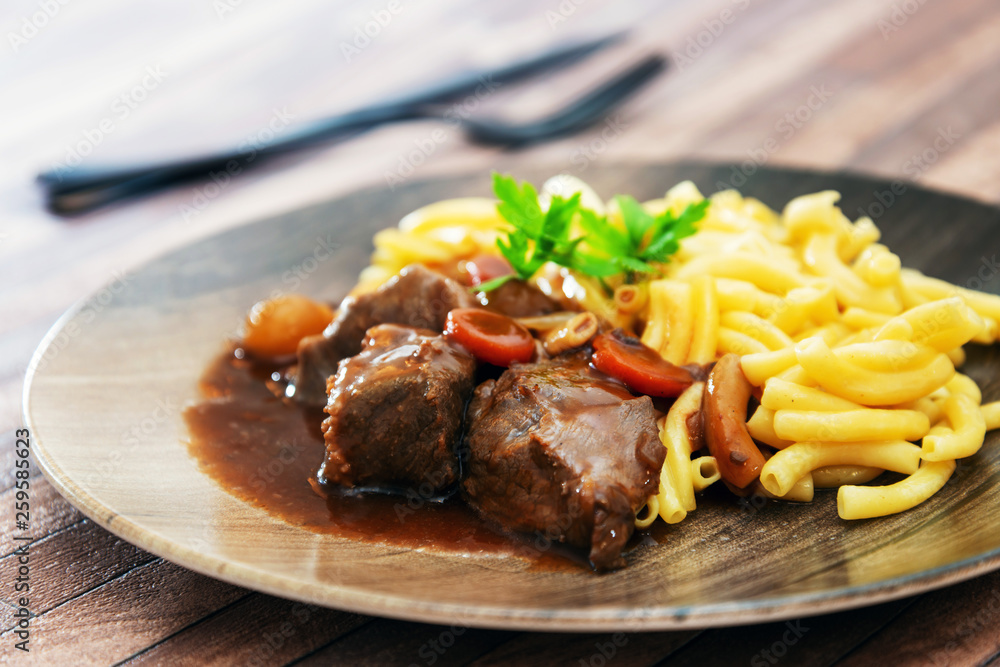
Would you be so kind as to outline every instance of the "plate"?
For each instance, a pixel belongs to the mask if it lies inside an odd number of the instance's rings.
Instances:
[[[26,382],[24,412],[35,437],[35,456],[49,479],[69,501],[105,528],[142,548],[191,569],[245,587],[301,601],[388,617],[496,628],[584,631],[675,629],[762,622],[867,605],[951,584],[1000,567],[1000,453],[995,432],[978,455],[961,463],[951,482],[928,502],[899,516],[844,523],[837,516],[833,492],[808,505],[754,502],[706,503],[670,532],[665,543],[638,546],[624,570],[600,576],[581,569],[545,570],[515,558],[468,556],[371,544],[295,528],[232,496],[201,472],[186,448],[182,407],[198,398],[197,380],[254,302],[277,291],[298,291],[333,300],[346,293],[367,261],[373,231],[393,225],[408,211],[443,198],[489,194],[489,173],[412,183],[391,192],[381,187],[235,229],[164,255],[103,289],[64,315],[39,347]],[[620,192],[651,199],[679,180],[692,179],[707,193],[732,185],[778,209],[796,195],[832,188],[843,192],[842,208],[852,218],[870,214],[883,230],[884,240],[910,266],[963,285],[999,291],[1000,209],[901,183],[881,182],[858,176],[742,166],[677,164],[589,166],[581,176],[605,196]],[[986,401],[1000,398],[998,349],[971,347],[966,371],[982,385]],[[559,170],[531,168],[516,173],[537,183]]]

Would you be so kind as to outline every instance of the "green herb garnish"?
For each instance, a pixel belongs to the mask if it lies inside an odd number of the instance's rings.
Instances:
[[[703,218],[710,202],[706,199],[688,206],[678,217],[668,210],[654,217],[647,212],[640,203],[630,196],[620,195],[614,198],[622,214],[624,230],[608,223],[606,218],[587,210],[581,210],[580,222],[586,233],[585,240],[587,245],[603,253],[608,259],[619,267],[618,273],[625,273],[627,283],[634,282],[638,274],[658,274],[659,270],[653,263],[666,263],[679,248],[679,240],[696,233],[695,224]]]
[[[678,249],[680,240],[695,233],[695,224],[703,218],[709,204],[708,199],[689,206],[677,217],[668,211],[656,216],[649,215],[633,197],[619,196],[615,199],[622,213],[624,230],[610,223],[607,218],[581,206],[579,192],[567,199],[557,195],[552,196],[548,210],[543,213],[534,187],[528,181],[519,185],[513,177],[495,173],[493,177],[494,191],[499,200],[498,212],[514,228],[503,238],[497,240],[498,247],[513,269],[514,273],[485,282],[474,289],[485,292],[495,289],[513,278],[528,280],[548,261],[596,278],[605,278],[623,273],[627,282],[634,282],[639,275],[656,274],[660,271],[654,264],[667,262]],[[586,235],[570,238],[571,226],[574,219],[578,220]]]

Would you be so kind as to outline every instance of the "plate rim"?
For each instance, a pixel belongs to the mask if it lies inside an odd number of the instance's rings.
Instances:
[[[337,583],[311,589],[304,583],[265,569],[202,554],[192,547],[172,540],[115,512],[73,482],[47,453],[32,413],[31,396],[40,361],[68,322],[83,309],[93,296],[111,284],[110,280],[71,305],[48,329],[31,355],[22,390],[22,417],[33,438],[31,453],[46,478],[71,505],[112,534],[161,558],[211,578],[278,597],[366,615],[447,625],[459,623],[464,627],[550,632],[663,631],[745,625],[807,617],[866,607],[950,586],[1000,569],[1000,548],[933,568],[868,584],[808,593],[698,605],[646,607],[623,613],[604,608],[544,610],[437,602],[384,593],[374,593]],[[382,191],[381,186],[369,185],[345,191],[327,199],[249,219],[243,223],[170,247],[135,266],[137,270],[185,249],[262,222],[288,216],[352,196]],[[757,169],[778,173],[849,177],[875,184],[891,183],[883,177],[852,171],[765,165]],[[631,168],[670,167],[714,168],[739,167],[738,163],[690,160],[655,161],[627,160],[602,165]],[[910,189],[973,203],[1000,214],[1000,205],[898,178]],[[491,169],[465,173],[447,173],[412,181],[406,187],[415,188],[427,183],[469,178],[495,171]],[[546,165],[533,165],[532,170],[544,170]],[[226,493],[225,487],[210,481]]]

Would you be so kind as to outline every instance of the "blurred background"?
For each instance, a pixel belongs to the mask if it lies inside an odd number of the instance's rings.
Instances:
[[[516,172],[518,164],[543,165],[584,178],[594,162],[698,160],[734,163],[730,185],[763,164],[859,171],[955,192],[988,202],[1000,203],[1000,6],[993,0],[556,0],[495,2],[380,0],[169,0],[7,0],[0,25],[0,433],[20,425],[20,391],[31,352],[62,310],[156,254],[226,228],[330,198],[364,186],[392,189],[412,180],[496,168]],[[44,171],[156,162],[277,141],[307,123],[431,84],[450,74],[496,66],[561,45],[627,30],[626,38],[570,66],[517,84],[490,85],[453,103],[452,113],[527,120],[557,109],[647,54],[663,53],[670,66],[649,84],[582,132],[518,149],[472,144],[455,123],[424,120],[386,125],[349,139],[246,164],[237,173],[192,181],[71,217],[50,213],[35,176]]]

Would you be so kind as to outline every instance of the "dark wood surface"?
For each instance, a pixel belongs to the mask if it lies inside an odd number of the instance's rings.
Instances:
[[[414,177],[522,164],[548,163],[586,178],[591,162],[694,158],[741,161],[767,154],[766,163],[868,171],[888,179],[905,178],[990,202],[1000,201],[1000,75],[1000,11],[988,0],[956,2],[731,2],[613,3],[407,4],[350,63],[339,46],[386,3],[294,2],[278,13],[265,6],[232,3],[232,12],[206,3],[163,3],[140,10],[112,0],[64,7],[24,45],[3,51],[0,68],[4,83],[0,199],[0,416],[3,426],[0,479],[5,514],[0,622],[11,628],[13,449],[23,375],[32,349],[66,306],[165,249],[270,213],[330,198],[361,185],[383,183],[436,126],[421,122],[379,130],[351,142],[277,160],[242,175],[210,198],[202,182],[66,222],[46,214],[31,183],[34,173],[62,159],[107,116],[116,118],[93,152],[106,161],[188,150],[256,135],[282,108],[304,120],[377,95],[384,88],[453,66],[466,54],[484,57],[635,22],[639,33],[627,44],[539,87],[501,91],[478,106],[530,115],[551,106],[650,47],[674,53],[675,69],[596,130],[517,153],[468,146],[454,130],[414,167]],[[157,664],[656,664],[991,664],[1000,653],[1000,576],[995,573],[923,595],[834,615],[745,627],[624,635],[554,635],[441,627],[380,619],[301,605],[223,584],[153,557],[98,528],[62,499],[34,470],[32,569],[34,582],[31,655],[15,651],[9,634],[0,637],[0,660],[44,664],[106,664],[123,661]],[[159,64],[167,75],[126,118],[115,117],[113,103]],[[38,7],[25,2],[5,24],[14,32]],[[712,27],[699,55],[681,58],[687,46]],[[720,30],[716,22],[727,8],[735,19]]]

